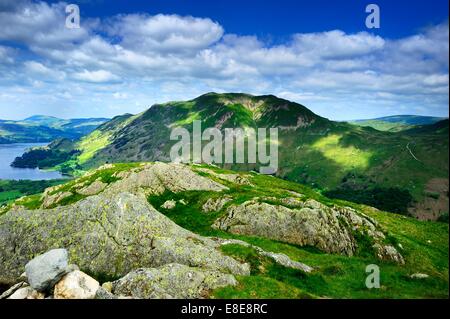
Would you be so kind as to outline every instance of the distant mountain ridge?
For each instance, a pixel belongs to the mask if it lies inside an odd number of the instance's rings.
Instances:
[[[22,120],[17,121],[9,120],[0,120],[0,144],[21,143],[31,143],[50,142],[53,140],[60,138],[77,139],[84,135],[88,134],[94,130],[100,125],[109,120],[108,118],[96,118],[62,119],[53,116],[35,115]]]
[[[303,105],[270,95],[258,96],[239,93],[208,93],[191,100],[156,104],[140,114],[119,116],[101,125],[89,134],[73,142],[58,143],[39,153],[33,152],[25,154],[16,162],[24,166],[52,167],[70,174],[77,175],[106,163],[153,161],[170,162],[170,149],[177,142],[169,140],[172,128],[181,126],[191,131],[194,120],[202,120],[202,128],[215,127],[220,129],[241,127],[260,128],[279,127],[279,167],[276,176],[311,186],[322,191],[325,195],[368,204],[391,212],[406,213],[421,203],[428,203],[420,208],[422,218],[435,219],[445,212],[442,207],[448,206],[448,193],[444,189],[448,183],[448,121],[442,121],[423,130],[409,130],[397,132],[385,132],[344,122],[337,122],[318,116]],[[245,163],[221,165],[229,169],[244,171],[259,170],[259,165]]]
[[[364,119],[348,121],[350,123],[361,126],[371,127],[381,131],[387,131],[396,132],[405,130],[413,128],[415,126],[426,125],[430,125],[449,118],[443,117],[426,116],[414,115],[395,115],[393,116],[388,116],[371,119]]]

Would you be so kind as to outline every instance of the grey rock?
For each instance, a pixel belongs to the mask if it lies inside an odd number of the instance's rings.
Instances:
[[[382,260],[393,261],[400,264],[404,264],[405,263],[404,259],[400,253],[391,245],[382,245],[378,243],[377,243],[373,246],[376,251],[377,257]]]
[[[76,191],[80,194],[86,196],[95,195],[99,193],[105,189],[108,184],[102,182],[98,180],[94,181],[94,182],[87,186]]]
[[[68,253],[66,249],[53,249],[45,253],[34,258],[25,265],[25,270],[30,286],[38,291],[45,291],[51,288],[66,274],[68,263]]]
[[[416,273],[411,275],[410,274],[410,278],[415,279],[424,279],[429,278],[429,275],[428,274],[420,273]]]
[[[118,297],[117,297],[110,292],[104,288],[103,287],[99,287],[96,293],[95,298],[96,299],[118,299]]]
[[[328,207],[317,201],[310,199],[304,202],[296,201],[296,208],[275,205],[259,201],[264,199],[255,198],[240,205],[234,205],[229,207],[226,214],[215,221],[212,227],[236,234],[247,235],[254,235],[302,246],[313,246],[327,253],[337,253],[349,256],[354,254],[358,246],[355,236],[356,232],[369,236],[373,242],[377,252],[377,256],[381,259],[404,263],[403,258],[394,247],[382,244],[385,236],[374,220],[351,208],[338,206]]]
[[[6,299],[44,299],[45,295],[41,292],[39,292],[35,290],[31,287],[30,286],[26,286],[21,288],[17,290],[11,295]]]
[[[318,202],[310,200],[304,203],[303,207],[299,209],[292,209],[279,205],[273,205],[255,200],[251,200],[237,206],[233,206],[229,207],[225,216],[220,218],[214,223],[213,227],[236,234],[259,236],[303,246],[305,245],[314,246],[328,253],[340,253],[351,257],[356,249],[356,242],[347,226],[340,223],[337,213],[324,205]]]
[[[250,247],[254,248],[259,255],[268,257],[272,259],[277,263],[285,267],[290,268],[301,270],[308,273],[314,270],[313,268],[303,263],[290,259],[287,255],[280,253],[268,252],[257,246],[253,245],[241,240],[229,239],[223,239],[215,237],[216,238],[211,238],[221,246],[225,245],[236,244],[241,245],[246,247]]]
[[[29,285],[25,282],[19,282],[11,287],[0,295],[0,299],[5,299],[12,295],[15,292],[19,289],[25,287]]]
[[[190,299],[203,298],[207,296],[209,291],[221,287],[238,284],[233,275],[204,269],[190,267],[185,265],[175,264],[169,264],[158,268],[146,268],[135,270],[117,281],[113,282],[113,294],[121,296],[127,296],[139,299]]]
[[[123,276],[134,269],[144,267],[156,267],[170,263],[177,263],[244,275],[249,273],[249,265],[241,263],[217,250],[212,241],[182,228],[152,207],[144,196],[127,193],[112,194],[105,191],[103,193],[89,197],[71,205],[47,210],[32,210],[16,209],[0,216],[0,283],[11,284],[15,283],[29,256],[40,254],[54,247],[66,247],[70,256],[70,261],[89,273],[108,276]]]
[[[147,194],[161,194],[166,190],[176,193],[183,191],[199,190],[219,192],[228,189],[223,185],[205,177],[199,175],[191,170],[189,166],[181,164],[155,162],[143,164],[140,171],[129,172],[126,177],[108,186],[107,189],[109,192],[118,193],[125,191],[133,193],[137,193],[143,191]]]
[[[46,194],[45,192],[42,198],[43,203],[42,206],[44,208],[48,208],[53,206],[57,204],[63,200],[64,199],[73,195],[71,192],[58,192],[54,194],[51,194],[51,195],[47,192]]]
[[[232,200],[232,197],[228,196],[221,196],[223,197],[213,198],[209,198],[202,206],[202,211],[205,213],[216,212],[221,210],[224,206],[226,204]]]
[[[170,209],[168,210],[175,208],[176,204],[176,201],[174,200],[168,200],[162,204],[161,207],[165,209]]]
[[[277,253],[261,251],[260,254],[271,258],[277,263],[285,267],[301,270],[307,273],[313,271],[313,268],[303,263],[296,261],[291,260],[287,255],[281,253]]]

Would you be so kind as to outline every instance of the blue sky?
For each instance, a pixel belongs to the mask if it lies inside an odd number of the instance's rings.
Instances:
[[[301,103],[323,116],[337,120],[373,117],[396,114],[414,114],[448,116],[448,1],[364,1],[358,0],[316,1],[194,0],[104,1],[70,1],[81,6],[81,29],[68,29],[64,27],[66,3],[57,1],[0,0],[0,118],[19,119],[35,114],[43,114],[64,117],[112,116],[126,112],[135,113],[143,111],[154,103],[193,98],[208,91],[225,92],[245,92],[255,94],[272,94]],[[365,28],[365,6],[375,2],[381,10],[381,29]]]

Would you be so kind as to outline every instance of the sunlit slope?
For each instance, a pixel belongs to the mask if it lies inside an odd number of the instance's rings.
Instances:
[[[448,180],[448,120],[402,132],[382,132],[369,127],[356,126],[348,123],[330,121],[315,114],[302,105],[272,96],[253,96],[245,94],[220,94],[210,93],[189,101],[158,104],[138,115],[118,117],[100,127],[95,131],[73,144],[73,148],[79,151],[70,161],[60,164],[71,167],[74,173],[112,162],[155,161],[170,161],[169,152],[175,141],[170,141],[170,132],[174,127],[182,126],[191,131],[193,121],[201,119],[203,128],[212,127],[222,129],[232,127],[279,127],[279,168],[276,176],[310,185],[325,192],[330,196],[361,202],[406,214],[408,208],[424,201],[432,201],[420,210],[430,210],[435,219],[444,213],[442,201],[448,200],[448,193],[435,194],[430,199],[429,184],[437,180]],[[251,170],[259,168],[255,165],[237,164],[224,166],[237,170]],[[442,204],[435,206],[436,200]]]

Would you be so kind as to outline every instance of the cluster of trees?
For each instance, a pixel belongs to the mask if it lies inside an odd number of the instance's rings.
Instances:
[[[11,200],[13,200],[22,196],[35,194],[43,192],[46,188],[60,184],[67,180],[42,180],[38,181],[28,180],[2,180],[0,183],[0,193],[4,196],[0,196],[0,205],[4,204]]]
[[[80,152],[75,150],[69,152],[65,152],[56,150],[46,149],[36,149],[24,153],[21,157],[17,157],[10,166],[21,168],[49,168],[65,162],[69,160],[73,156]]]

